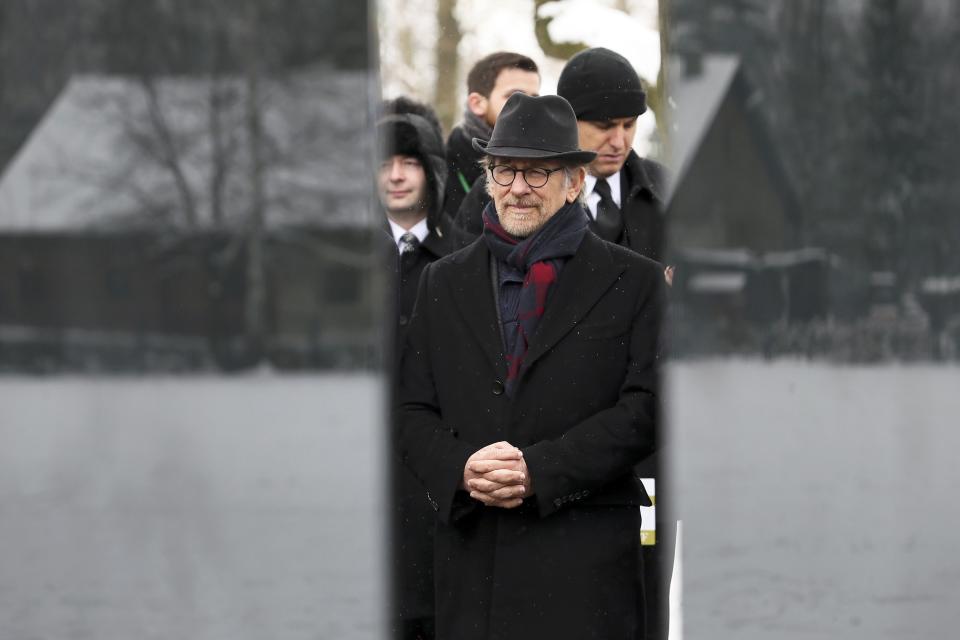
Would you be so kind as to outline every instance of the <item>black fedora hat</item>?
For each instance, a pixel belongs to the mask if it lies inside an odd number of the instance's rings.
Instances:
[[[563,161],[572,164],[587,164],[596,157],[596,153],[579,149],[577,120],[572,108],[565,98],[554,95],[535,97],[515,92],[507,101],[498,117],[489,141],[473,138],[472,144],[475,149],[490,156],[524,159],[543,159]]]

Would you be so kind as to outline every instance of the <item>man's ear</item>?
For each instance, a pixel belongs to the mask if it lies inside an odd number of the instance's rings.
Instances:
[[[567,203],[573,203],[577,198],[584,185],[586,173],[586,169],[582,166],[574,168],[572,178],[567,189],[566,197]]]
[[[486,114],[489,104],[488,98],[477,92],[472,92],[468,94],[467,101],[467,105],[470,111],[475,115],[482,118]]]

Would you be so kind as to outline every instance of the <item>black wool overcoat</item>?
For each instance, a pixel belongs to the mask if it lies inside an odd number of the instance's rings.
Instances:
[[[394,603],[395,617],[400,620],[431,619],[434,613],[433,594],[433,548],[434,512],[421,486],[404,466],[395,461],[392,478],[394,512],[392,513],[393,531],[392,546]],[[392,236],[388,229],[385,238],[389,243],[388,254],[396,289],[394,304],[396,318],[395,343],[401,345],[414,307],[419,279],[424,268],[431,263],[463,246],[463,237],[455,230],[443,230],[437,224],[416,250],[400,256]]]
[[[664,282],[661,268],[655,262],[587,233],[577,253],[566,263],[546,305],[546,311],[530,343],[514,398],[504,394],[505,365],[488,249],[482,239],[426,267],[401,359],[399,387],[399,445],[401,457],[423,486],[436,515],[435,552],[436,607],[438,640],[527,638],[633,640],[640,625],[639,508],[647,499],[632,472],[633,465],[656,449],[654,424],[657,417],[659,340]],[[485,507],[458,488],[467,458],[481,447],[504,439],[523,450],[535,493],[515,510]]]
[[[639,157],[632,149],[621,171],[621,210],[623,214],[625,234],[622,244],[642,255],[659,262],[664,260],[665,222],[665,211],[663,195],[665,193],[666,171],[663,166],[651,160]]]

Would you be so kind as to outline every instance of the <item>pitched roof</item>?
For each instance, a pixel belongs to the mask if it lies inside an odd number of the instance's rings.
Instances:
[[[226,171],[222,189],[223,227],[245,225],[251,194],[251,161],[245,79],[225,76],[215,83],[204,77],[163,77],[149,85],[128,76],[76,75],[67,84],[0,178],[0,230],[36,231],[101,230],[132,227],[198,229],[214,227],[212,185],[218,165]],[[265,78],[260,85],[259,110],[262,126],[266,225],[359,226],[370,224],[373,217],[369,176],[374,151],[368,125],[374,85],[366,72],[335,70],[323,65],[297,71],[284,78]],[[227,152],[215,153],[212,117],[216,113]],[[193,221],[188,215],[187,192],[196,212]],[[211,109],[214,86],[222,107]],[[183,179],[179,183],[172,167],[177,166]]]
[[[668,68],[668,84],[671,102],[674,106],[670,126],[670,156],[668,163],[675,177],[671,183],[667,201],[671,200],[675,191],[683,181],[705,138],[712,128],[723,103],[731,96],[744,108],[751,138],[762,158],[771,180],[782,197],[791,220],[798,220],[800,213],[796,192],[780,151],[762,111],[764,104],[744,73],[740,57],[732,54],[705,54],[700,57],[700,73],[687,73],[687,64],[679,57],[671,57]]]
[[[710,54],[701,56],[701,67],[698,73],[687,73],[687,64],[679,57],[671,57],[667,66],[670,100],[674,108],[670,117],[670,155],[668,163],[674,175],[669,196],[672,196],[673,188],[681,182],[703,139],[710,130],[714,119],[731,88],[740,65],[740,59],[737,55]]]

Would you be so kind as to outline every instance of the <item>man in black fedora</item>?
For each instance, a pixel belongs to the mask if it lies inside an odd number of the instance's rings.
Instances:
[[[587,165],[596,155],[579,149],[574,111],[562,97],[515,95],[507,101],[488,141],[473,140],[484,156],[492,203],[484,210],[484,233],[471,246],[426,266],[401,357],[398,412],[400,456],[422,484],[436,515],[435,552],[436,631],[438,639],[538,638],[634,640],[642,630],[639,530],[639,508],[647,499],[631,468],[656,448],[654,425],[657,417],[659,339],[664,285],[661,267],[650,260],[592,234],[580,197]]]
[[[577,118],[580,148],[595,152],[596,156],[587,166],[587,176],[583,191],[591,229],[603,238],[627,247],[652,259],[662,262],[665,227],[663,196],[666,190],[666,170],[659,163],[639,156],[633,148],[638,117],[647,111],[646,95],[637,72],[625,57],[609,49],[598,47],[578,52],[565,65],[558,81],[557,93],[571,103]],[[482,231],[481,211],[489,200],[480,182],[467,195],[456,212],[456,224],[469,235],[475,236]]]

